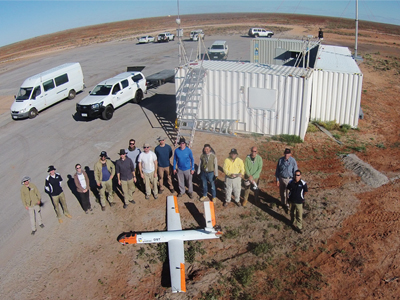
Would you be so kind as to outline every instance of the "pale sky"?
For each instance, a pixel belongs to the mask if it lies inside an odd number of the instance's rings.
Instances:
[[[0,47],[9,44],[26,39],[63,30],[90,25],[134,19],[170,15],[176,17],[178,13],[177,0],[152,0],[98,1],[62,1],[58,0],[40,1],[27,0],[0,1]],[[180,15],[190,14],[213,13],[250,12],[304,14],[339,17],[355,19],[355,12],[356,0],[318,0],[310,1],[288,0],[275,1],[265,0],[216,0],[212,1],[184,0],[179,0]],[[400,25],[400,0],[383,1],[359,0],[359,19],[376,22]]]

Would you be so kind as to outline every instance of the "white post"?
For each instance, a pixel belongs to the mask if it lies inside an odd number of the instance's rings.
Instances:
[[[355,23],[356,21],[355,37],[355,51],[354,58],[357,59],[357,55],[358,41],[358,0],[356,0],[356,18]]]

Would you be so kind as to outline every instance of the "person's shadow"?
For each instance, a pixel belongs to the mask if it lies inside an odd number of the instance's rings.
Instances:
[[[89,181],[90,189],[93,194],[95,198],[97,203],[100,203],[100,197],[97,185],[95,180],[94,171],[92,170],[87,166],[85,166],[84,169],[87,174]]]
[[[67,175],[68,181],[67,179],[67,184],[71,192],[75,197],[76,199],[80,204],[83,210],[82,204],[80,200],[80,196],[77,190],[74,180],[73,176],[70,174]]]

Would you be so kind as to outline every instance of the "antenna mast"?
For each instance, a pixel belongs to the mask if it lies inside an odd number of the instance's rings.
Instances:
[[[358,42],[358,0],[356,0],[356,15],[355,24],[356,22],[355,27],[356,27],[355,30],[355,52],[354,56],[356,60],[357,58]]]

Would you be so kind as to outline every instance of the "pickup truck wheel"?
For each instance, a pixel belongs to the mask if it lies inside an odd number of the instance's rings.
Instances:
[[[272,36],[272,34],[268,34],[268,36],[266,37],[271,38]]]
[[[133,103],[139,104],[142,101],[143,97],[143,92],[141,90],[137,90],[139,91],[136,91],[135,98],[133,99]]]
[[[102,114],[102,118],[105,120],[109,120],[111,119],[113,115],[114,109],[111,105],[108,105],[105,109]]]
[[[38,114],[38,112],[36,108],[31,108],[28,114],[29,119],[31,119],[35,118]]]
[[[70,90],[68,94],[68,99],[70,100],[74,99],[76,94],[75,90]]]

